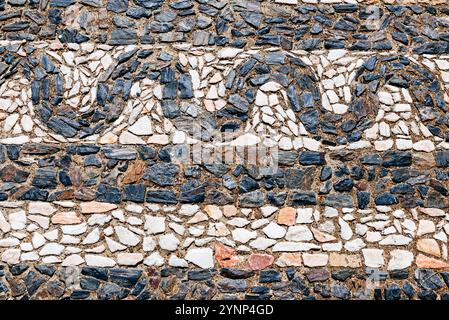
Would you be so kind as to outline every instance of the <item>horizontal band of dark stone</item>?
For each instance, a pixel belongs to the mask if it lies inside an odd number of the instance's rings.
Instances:
[[[386,272],[371,268],[361,269],[337,269],[331,272],[321,268],[303,269],[287,268],[283,270],[270,269],[259,271],[252,271],[228,268],[215,269],[149,268],[120,268],[64,267],[59,268],[49,265],[18,264],[12,266],[0,265],[0,298],[13,299],[98,299],[102,300],[123,299],[151,300],[160,299],[235,299],[260,300],[279,299],[283,300],[300,299],[378,299],[397,300],[402,299],[445,300],[449,299],[449,273],[417,268],[413,273],[405,269],[392,272]]]
[[[312,50],[319,49],[338,49],[345,48],[356,51],[387,51],[394,50],[406,52],[410,49],[417,54],[438,54],[449,53],[449,22],[442,18],[449,14],[448,6],[396,5],[382,5],[372,6],[349,4],[287,6],[266,2],[246,1],[230,2],[181,0],[177,1],[151,0],[111,0],[103,2],[92,0],[60,0],[42,1],[0,0],[0,39],[33,41],[54,39],[64,43],[82,43],[88,41],[112,45],[147,44],[156,44],[178,42],[186,42],[196,46],[214,45],[219,46],[230,46],[242,48],[253,45],[263,45],[278,46],[288,50],[293,49]],[[68,27],[73,19],[78,23],[79,29]],[[377,23],[377,27],[372,27],[373,22]],[[377,20],[372,19],[378,14]]]
[[[0,201],[22,200],[47,201],[66,200],[97,201],[117,204],[126,201],[168,204],[187,203],[205,203],[222,205],[238,203],[239,207],[258,207],[268,204],[277,206],[290,205],[298,206],[319,204],[325,206],[366,208],[375,205],[399,205],[406,208],[421,206],[443,208],[448,207],[449,151],[437,151],[433,154],[407,151],[363,152],[344,150],[324,152],[306,151],[279,151],[277,155],[278,167],[274,169],[253,165],[232,163],[228,164],[218,162],[190,164],[185,159],[187,145],[168,145],[163,147],[79,144],[66,146],[28,143],[24,145],[0,145]]]

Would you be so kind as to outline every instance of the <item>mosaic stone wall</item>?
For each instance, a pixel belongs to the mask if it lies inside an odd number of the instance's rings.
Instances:
[[[183,0],[0,0],[0,299],[449,299],[449,266],[447,245],[449,232],[449,8],[447,0],[426,1],[298,0],[249,1]]]

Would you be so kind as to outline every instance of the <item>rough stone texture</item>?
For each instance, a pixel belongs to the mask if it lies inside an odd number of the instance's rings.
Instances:
[[[107,1],[0,1],[0,298],[22,299],[448,299],[449,172],[449,13],[446,0],[356,1],[324,0],[216,1],[111,0]]]

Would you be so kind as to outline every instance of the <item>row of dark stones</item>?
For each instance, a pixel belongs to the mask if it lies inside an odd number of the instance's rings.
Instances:
[[[50,265],[38,265],[18,264],[10,266],[0,265],[0,299],[96,299],[105,300],[128,299],[146,300],[163,299],[235,299],[262,300],[279,299],[284,300],[305,299],[309,300],[322,299],[361,299],[366,300],[371,299],[402,300],[411,299],[434,300],[449,300],[449,273],[417,268],[412,274],[407,269],[389,272],[371,268],[361,269],[340,269],[332,271],[319,268],[301,270],[290,267],[283,270],[269,269],[258,272],[231,268],[212,269],[154,268],[129,268],[57,267]]]
[[[416,54],[449,52],[447,21],[438,18],[449,13],[447,6],[398,5],[372,6],[352,4],[312,5],[287,6],[255,1],[241,1],[237,3],[221,2],[214,0],[181,0],[175,1],[153,0],[109,0],[105,2],[94,0],[29,0],[0,0],[0,19],[3,39],[20,40],[58,39],[62,42],[72,42],[79,43],[90,41],[119,45],[142,43],[181,42],[190,42],[194,45],[210,45],[244,47],[248,44],[248,39],[253,38],[257,45],[282,46],[285,50],[294,48],[303,50],[346,48],[353,50],[391,50],[394,46],[406,51],[408,45],[413,44]],[[79,14],[75,18],[81,29],[68,28],[65,20],[70,8],[77,4],[81,6]],[[377,27],[372,26],[373,17],[377,19]]]
[[[279,165],[277,169],[249,164],[227,164],[219,162],[204,162],[189,165],[190,151],[187,145],[168,145],[164,147],[142,146],[133,147],[116,145],[100,146],[92,144],[75,144],[67,146],[28,143],[23,145],[0,145],[0,197],[2,201],[14,199],[40,201],[73,200],[119,203],[125,201],[171,204],[182,203],[209,203],[223,205],[237,202],[242,207],[259,207],[269,203],[277,206],[290,205],[313,205],[318,204],[335,207],[351,207],[366,208],[373,205],[400,205],[407,208],[420,206],[443,208],[448,207],[449,151],[438,151],[433,154],[392,151],[360,154],[347,150],[333,151],[329,153],[310,151],[280,151],[277,155]],[[32,156],[36,161],[28,161],[25,156]],[[436,166],[429,170],[433,161]]]

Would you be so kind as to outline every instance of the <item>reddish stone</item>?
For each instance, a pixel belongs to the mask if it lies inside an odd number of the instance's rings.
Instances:
[[[416,265],[420,268],[438,269],[449,268],[449,264],[447,262],[433,258],[428,257],[422,254],[418,254],[417,258],[416,259]]]
[[[294,208],[290,207],[287,207],[283,208],[279,211],[278,218],[277,220],[279,224],[290,226],[294,225],[296,221],[296,211]]]
[[[222,267],[230,267],[234,266],[240,262],[240,261],[235,255],[235,250],[229,247],[225,246],[221,244],[216,244],[215,247],[215,258]]]
[[[274,258],[272,255],[266,254],[252,254],[248,259],[248,264],[251,270],[261,270],[266,268],[273,264]]]

